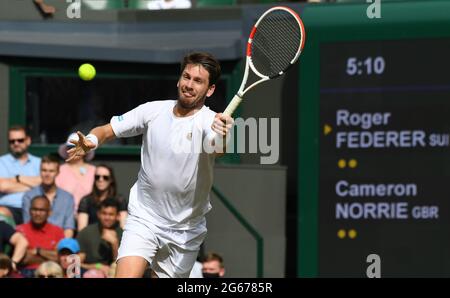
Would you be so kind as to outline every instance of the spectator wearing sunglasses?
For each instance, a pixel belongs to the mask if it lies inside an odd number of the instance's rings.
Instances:
[[[28,149],[31,144],[31,139],[28,134],[25,127],[21,126],[11,126],[8,131],[9,153],[0,157],[0,206],[7,208],[12,215],[16,224],[23,224],[22,211],[22,202],[24,193],[34,187],[41,183],[40,172],[41,159],[28,153]]]
[[[117,194],[117,184],[113,169],[109,165],[102,164],[97,166],[95,172],[95,178],[92,193],[81,200],[78,210],[77,222],[78,226],[78,231],[80,231],[88,225],[93,224],[98,222],[98,216],[97,216],[99,208],[101,202],[108,198],[116,200],[119,206],[119,219],[120,225],[123,229],[127,215],[127,206],[128,202],[121,196]]]

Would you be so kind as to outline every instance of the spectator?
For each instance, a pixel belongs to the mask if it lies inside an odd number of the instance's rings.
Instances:
[[[76,161],[72,161],[64,164],[60,167],[60,172],[56,179],[56,185],[66,191],[73,195],[75,204],[74,208],[75,212],[78,208],[81,198],[91,193],[93,188],[95,171],[95,166],[92,165],[86,162],[91,161],[94,157],[94,152],[92,151],[83,158]],[[68,158],[67,151],[69,147],[74,146],[69,140],[78,140],[78,135],[74,133],[69,136],[66,143],[60,146],[58,152],[61,157],[65,160]]]
[[[1,253],[0,254],[0,278],[10,277],[9,276],[13,270],[12,262],[8,255]]]
[[[107,198],[117,199],[119,203],[119,216],[120,226],[123,228],[127,214],[127,201],[122,197],[117,195],[117,185],[113,169],[111,167],[102,164],[97,166],[95,172],[95,180],[92,193],[88,196],[84,197],[80,202],[77,219],[79,232],[88,225],[98,222],[97,214],[99,206],[99,204]]]
[[[57,158],[52,156],[44,156],[41,161],[41,168],[40,173],[42,182],[41,185],[35,187],[26,193],[23,198],[23,207],[22,209],[24,222],[28,222],[30,219],[30,204],[33,197],[40,196],[44,196],[49,199],[51,206],[51,212],[48,221],[50,223],[60,227],[64,230],[65,237],[73,237],[75,228],[74,211],[74,200],[71,194],[57,187],[55,183],[55,179],[59,172],[59,162]]]
[[[0,207],[0,221],[3,221],[10,225],[11,227],[15,228],[16,225],[12,214],[11,212],[8,208],[4,207]]]
[[[83,278],[107,278],[107,276],[102,270],[96,269],[89,269],[83,274]]]
[[[72,238],[65,238],[59,242],[57,247],[58,257],[58,264],[63,268],[64,277],[80,277],[81,273],[81,268],[71,267],[74,263],[75,258],[70,258],[69,256],[77,255],[79,257],[80,248],[79,244],[77,240]]]
[[[156,0],[152,1],[148,1],[147,8],[150,10],[171,9],[186,9],[191,8],[192,5],[190,0]]]
[[[222,277],[225,275],[225,271],[223,259],[219,254],[215,253],[211,252],[213,253],[208,253],[203,261],[203,266],[202,270],[203,274],[203,277],[208,278],[217,278]]]
[[[25,266],[21,270],[22,275],[25,277],[34,277],[34,272],[39,265],[46,261],[58,261],[56,247],[59,241],[64,238],[64,231],[58,226],[48,223],[48,219],[50,212],[50,202],[48,198],[44,196],[37,196],[31,200],[31,207],[30,209],[31,221],[21,225],[17,226],[17,231],[22,232],[25,236],[29,243],[25,258],[23,262]]]
[[[35,272],[35,277],[40,278],[63,278],[63,270],[59,264],[53,261],[47,261],[38,266]]]
[[[116,260],[119,244],[122,234],[122,230],[118,224],[119,206],[118,202],[113,199],[106,199],[101,202],[97,214],[99,222],[88,226],[79,233],[77,238],[79,242],[80,246],[82,264],[81,265],[85,270],[94,269],[101,269],[107,276],[111,263]]]
[[[28,153],[28,149],[31,144],[31,139],[23,126],[11,126],[8,131],[9,153],[0,157],[0,205],[9,209],[13,216],[15,223],[19,224],[23,223],[22,214],[22,202],[23,194],[27,191],[41,183],[39,174],[40,158],[34,156]]]
[[[27,239],[20,233],[15,231],[11,226],[4,222],[0,220],[0,253],[8,253],[6,246],[10,245],[13,250],[11,254],[12,267],[15,271],[18,265],[23,259],[26,253],[28,245]]]

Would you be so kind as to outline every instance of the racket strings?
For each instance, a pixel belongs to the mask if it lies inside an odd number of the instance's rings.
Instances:
[[[298,38],[294,32],[298,31],[298,26],[296,21],[290,14],[287,19],[286,16],[274,15],[267,19],[268,25],[263,27],[267,32],[267,36],[275,37],[272,43],[273,47],[271,49],[276,53],[283,56],[281,59],[274,60],[275,64],[277,62],[281,66],[281,62],[290,61],[292,60],[292,53],[296,53],[298,49],[296,45]],[[279,27],[283,27],[283,32],[279,32]],[[285,39],[286,44],[282,43]]]
[[[295,17],[286,11],[282,10],[275,10],[264,17],[259,23],[255,34],[252,41],[252,61],[256,69],[262,74],[270,77],[277,76],[288,68],[298,52],[301,42],[301,29]]]
[[[288,66],[294,57],[298,49],[299,39],[298,35],[294,33],[299,31],[297,23],[292,15],[285,16],[274,15],[267,19],[267,25],[263,27],[267,36],[272,37],[269,47],[262,49],[266,52],[265,55],[270,55],[269,58],[271,61],[271,67],[275,73],[282,71]]]

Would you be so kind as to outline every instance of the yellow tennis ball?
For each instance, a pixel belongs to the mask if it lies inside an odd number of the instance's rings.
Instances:
[[[88,63],[85,63],[80,66],[78,70],[79,77],[83,80],[87,81],[91,80],[95,77],[96,73],[94,66]]]

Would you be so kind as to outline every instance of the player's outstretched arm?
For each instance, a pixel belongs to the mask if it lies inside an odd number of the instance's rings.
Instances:
[[[96,127],[90,131],[89,135],[86,136],[82,133],[77,130],[78,140],[70,140],[75,146],[67,151],[69,157],[66,161],[68,162],[79,159],[86,155],[90,150],[95,150],[99,146],[104,143],[115,138],[114,132],[110,124],[105,125]]]
[[[110,125],[109,123],[102,126],[99,126],[91,130],[90,133],[91,134],[95,135],[98,139],[98,146],[99,146],[104,143],[112,140],[116,137],[112,128],[111,123]]]

